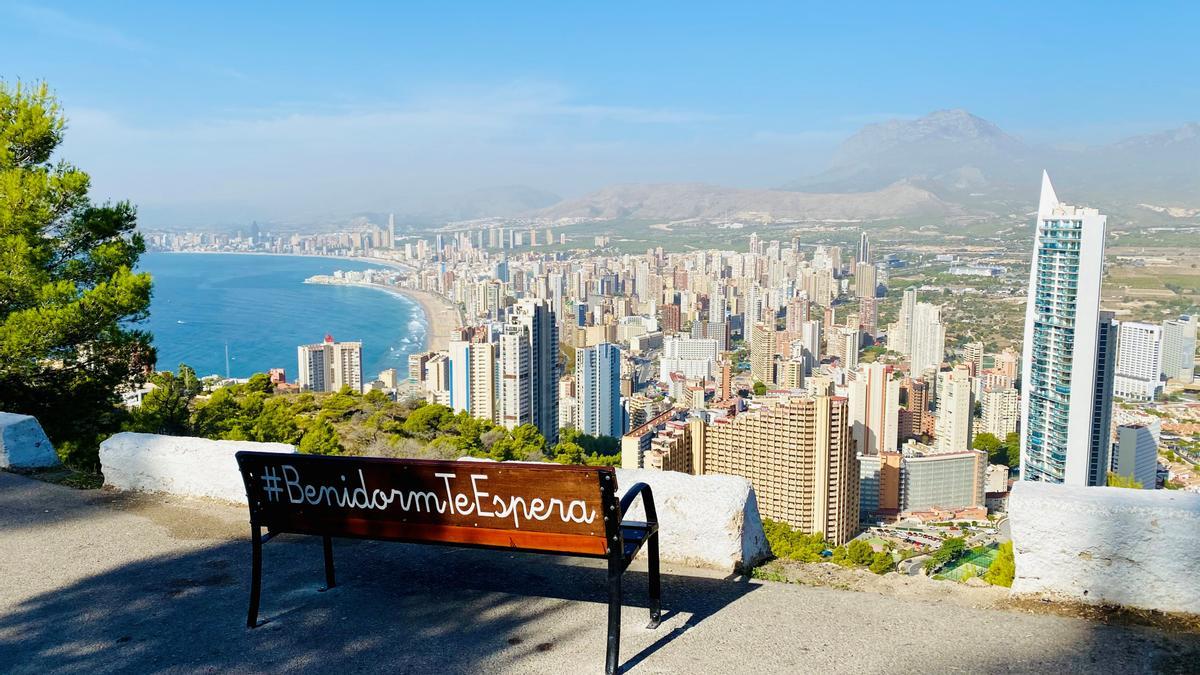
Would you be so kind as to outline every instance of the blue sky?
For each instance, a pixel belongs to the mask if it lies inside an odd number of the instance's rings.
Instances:
[[[237,3],[16,3],[0,0],[0,78],[49,81],[65,105],[71,125],[63,153],[93,174],[96,196],[133,199],[149,222],[301,218],[363,210],[411,210],[464,189],[520,183],[571,196],[615,182],[702,181],[753,187],[771,187],[822,168],[833,146],[865,123],[963,107],[1030,141],[1093,143],[1171,127],[1200,118],[1200,51],[1195,34],[1200,8],[1186,3],[1114,7],[1076,3],[916,3],[766,4],[748,8],[732,3]]]

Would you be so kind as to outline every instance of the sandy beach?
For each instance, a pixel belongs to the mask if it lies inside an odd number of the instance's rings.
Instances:
[[[448,299],[432,292],[364,282],[339,281],[331,285],[353,286],[376,289],[412,300],[419,305],[426,319],[426,350],[446,350],[453,330],[463,325],[462,315],[458,308]]]
[[[446,350],[453,330],[463,325],[461,314],[457,307],[449,300],[442,296],[425,291],[382,286],[374,286],[390,292],[406,296],[419,304],[427,320],[427,335],[426,350]]]

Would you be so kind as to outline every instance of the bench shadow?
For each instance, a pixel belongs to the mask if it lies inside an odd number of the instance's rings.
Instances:
[[[7,607],[0,616],[0,671],[52,673],[183,670],[300,670],[373,671],[382,667],[401,672],[464,672],[554,669],[570,663],[584,670],[603,670],[607,589],[604,561],[498,551],[335,539],[338,586],[326,593],[316,592],[323,580],[320,538],[283,535],[264,546],[264,578],[260,628],[245,628],[251,550],[248,540],[212,543],[185,553],[152,557],[99,572]],[[664,625],[656,631],[636,631],[647,619],[647,573],[632,568],[624,577],[625,605],[622,642],[622,672],[637,667],[686,631],[759,586],[745,581],[663,574]]]

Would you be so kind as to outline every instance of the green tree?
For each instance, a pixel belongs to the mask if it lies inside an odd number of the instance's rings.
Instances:
[[[987,572],[983,575],[983,579],[990,584],[1008,587],[1012,585],[1015,575],[1015,561],[1012,540],[1000,544],[997,554]]]
[[[870,571],[877,574],[884,574],[891,570],[894,566],[894,562],[891,554],[887,552],[879,552],[874,554],[871,562],[869,566]]]
[[[258,392],[268,394],[274,392],[274,386],[271,382],[269,376],[263,373],[255,373],[249,379],[245,386],[246,391],[253,392]]]
[[[190,418],[191,414],[189,406],[194,395],[194,389],[190,384],[188,377],[189,371],[194,381],[194,372],[182,365],[178,377],[169,372],[156,373],[150,377],[150,383],[155,386],[144,396],[141,404],[131,412],[129,420],[123,425],[126,430],[147,433],[174,435],[185,435],[191,432]]]
[[[533,424],[522,424],[513,429],[509,435],[493,443],[490,449],[489,456],[493,459],[501,461],[516,460],[530,460],[539,458],[543,455],[545,448],[545,439]]]
[[[988,461],[993,464],[1006,464],[1008,457],[1008,448],[998,437],[991,433],[987,432],[982,432],[974,436],[972,447],[977,450],[985,451],[988,456]]]
[[[342,454],[343,449],[336,430],[328,420],[319,417],[305,432],[299,443],[299,452],[307,454],[330,455]]]
[[[767,386],[763,382],[757,381],[753,383],[752,392],[755,396],[762,396],[766,394],[767,390]]]
[[[958,537],[952,537],[944,540],[939,549],[932,554],[925,564],[925,570],[931,572],[957,560],[966,551],[966,542],[964,538]]]
[[[405,432],[417,437],[431,438],[438,432],[441,427],[453,417],[453,413],[449,407],[439,404],[428,404],[420,407],[410,413],[403,426]]]
[[[1010,468],[1016,467],[1020,465],[1020,435],[1016,432],[1011,432],[1006,435],[1005,444],[1008,450],[1007,461],[1003,463]]]
[[[137,383],[144,368],[152,365],[155,357],[150,335],[135,326],[147,317],[151,293],[150,275],[132,272],[145,244],[135,231],[136,211],[128,202],[93,204],[88,197],[90,178],[86,173],[53,155],[64,137],[65,117],[46,84],[30,86],[0,82],[0,410],[36,415],[69,464],[88,470],[98,470],[97,446],[101,436],[115,430],[120,422],[119,389]]]
[[[1110,487],[1124,488],[1141,489],[1144,487],[1142,483],[1129,476],[1122,475],[1115,472],[1109,471],[1107,475],[1106,485]]]
[[[850,562],[856,566],[865,566],[870,565],[874,557],[874,551],[870,544],[862,540],[853,540],[847,547],[847,556]]]

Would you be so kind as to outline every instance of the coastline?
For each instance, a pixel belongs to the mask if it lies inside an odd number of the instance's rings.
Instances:
[[[426,334],[425,351],[446,350],[453,331],[463,325],[462,317],[457,307],[448,299],[428,291],[364,282],[342,281],[331,283],[306,281],[305,283],[336,286],[348,286],[375,289],[413,301],[419,306],[426,319]]]
[[[417,304],[424,315],[426,327],[425,351],[446,350],[453,331],[463,325],[462,313],[449,299],[428,291],[360,282],[343,282],[335,285],[356,286],[366,288],[372,288],[409,299]],[[243,251],[157,251],[156,253],[298,257],[310,258],[334,261],[343,260],[376,265],[407,271],[415,270],[412,266],[398,261],[357,256],[341,256]]]

